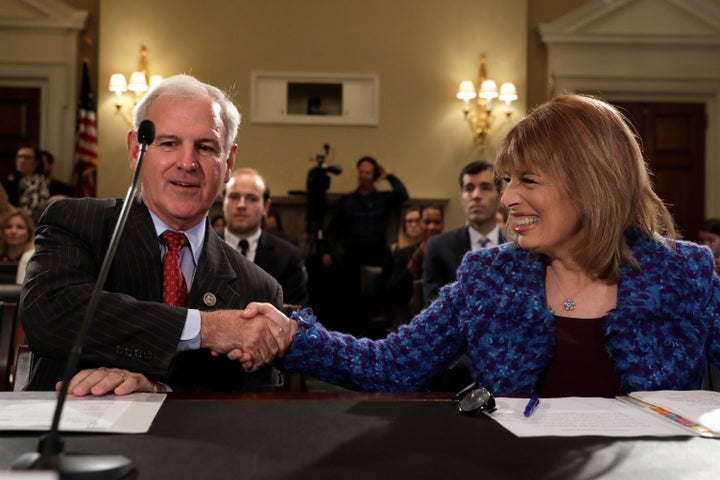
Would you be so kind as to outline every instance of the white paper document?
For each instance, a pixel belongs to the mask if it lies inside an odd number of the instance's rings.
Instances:
[[[559,398],[540,399],[540,403],[530,417],[525,417],[523,412],[529,399],[515,398],[496,398],[497,410],[486,414],[518,437],[551,436],[597,436],[620,437],[653,436],[657,437],[672,436],[695,436],[693,431],[681,425],[666,420],[657,415],[618,399],[607,398],[567,397]]]
[[[165,398],[166,394],[135,393],[123,396],[110,395],[98,397],[75,397],[70,395],[66,398],[60,422],[60,430],[66,432],[101,432],[124,433],[146,433]],[[50,429],[57,401],[56,392],[0,392],[0,431],[37,431]]]

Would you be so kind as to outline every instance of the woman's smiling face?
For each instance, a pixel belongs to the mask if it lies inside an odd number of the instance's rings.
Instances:
[[[552,258],[557,258],[571,256],[578,239],[581,226],[580,216],[566,190],[537,169],[529,168],[505,175],[506,185],[501,200],[510,212],[509,220],[517,237],[520,246],[536,253],[544,254]]]

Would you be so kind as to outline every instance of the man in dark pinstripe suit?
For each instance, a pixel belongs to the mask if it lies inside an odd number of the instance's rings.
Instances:
[[[251,301],[267,301],[281,308],[283,292],[275,280],[220,239],[208,225],[207,215],[214,199],[231,174],[237,146],[234,142],[240,120],[237,109],[223,92],[184,74],[168,78],[140,101],[135,112],[135,127],[145,118],[154,122],[157,136],[149,147],[141,169],[142,193],[134,200],[121,241],[107,279],[80,360],[80,371],[71,382],[71,393],[78,394],[114,392],[120,394],[136,391],[162,391],[168,386],[175,391],[225,391],[262,390],[276,383],[269,368],[260,366],[282,353],[291,340],[288,328],[240,318],[240,311]],[[122,200],[85,198],[57,201],[47,208],[38,224],[35,253],[29,263],[20,306],[23,325],[37,362],[28,388],[33,389],[53,389],[61,378],[65,362],[79,327],[120,211]],[[180,251],[180,264],[189,289],[185,307],[162,304],[163,256],[166,250],[157,237],[167,229],[184,233],[190,243]],[[222,354],[238,348],[252,363],[249,374]],[[131,130],[127,136],[128,159],[134,170],[139,152],[137,133]]]

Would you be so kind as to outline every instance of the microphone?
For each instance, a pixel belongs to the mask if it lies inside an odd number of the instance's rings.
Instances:
[[[121,479],[133,470],[133,463],[124,456],[68,453],[64,453],[64,443],[59,433],[59,424],[70,381],[75,373],[84,342],[97,307],[102,289],[104,285],[130,210],[132,200],[135,194],[142,162],[149,144],[153,142],[155,135],[155,125],[149,120],[143,120],[139,126],[137,134],[140,150],[133,178],[123,203],[118,221],[114,230],[77,336],[69,354],[50,430],[40,438],[37,452],[25,453],[12,464],[12,470],[57,470],[61,480],[90,479]]]

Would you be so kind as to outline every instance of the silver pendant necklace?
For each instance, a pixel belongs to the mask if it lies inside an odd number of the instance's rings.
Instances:
[[[554,282],[558,288],[560,292],[565,299],[562,303],[563,307],[565,311],[572,311],[575,309],[576,303],[573,297],[580,293],[581,289],[572,296],[568,296],[563,290],[553,269],[551,265],[548,266],[551,272]]]

